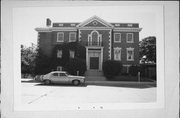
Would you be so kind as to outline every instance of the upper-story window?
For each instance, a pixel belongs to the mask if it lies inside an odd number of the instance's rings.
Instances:
[[[57,50],[57,58],[62,58],[62,50]]]
[[[114,33],[114,42],[121,42],[121,33]]]
[[[127,48],[127,61],[134,61],[134,48]]]
[[[117,47],[115,48],[114,49],[114,60],[121,60],[121,48]]]
[[[64,42],[64,33],[62,32],[58,32],[57,35],[57,42]]]
[[[76,41],[76,33],[74,32],[70,32],[69,37],[69,42],[73,42]]]
[[[99,34],[99,32],[95,30],[91,32],[88,36],[88,46],[101,46],[102,44],[102,34]]]
[[[127,33],[126,39],[127,41],[127,43],[133,43],[134,41],[133,37],[133,33]]]
[[[62,71],[62,66],[57,66],[57,71]]]
[[[69,54],[70,52],[70,58],[74,58],[75,56],[75,51],[70,50]]]

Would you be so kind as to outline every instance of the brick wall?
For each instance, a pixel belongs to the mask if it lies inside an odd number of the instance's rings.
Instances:
[[[116,32],[112,32],[111,38],[112,41],[111,58],[114,59],[114,47],[121,47],[121,62],[124,64],[139,64],[139,33],[137,32],[120,32],[121,34],[121,43],[115,43],[114,40],[114,33],[118,33]],[[55,32],[42,32],[38,33],[40,34],[39,44],[40,48],[44,53],[46,55],[50,57],[52,52],[53,47],[58,44],[61,44],[61,42],[57,42],[57,31]],[[103,48],[104,46],[103,55],[103,61],[105,61],[109,59],[109,40],[110,30],[97,30],[101,35],[102,33]],[[88,34],[89,34],[94,30],[81,30],[81,39],[80,43],[85,46],[87,45],[88,39]],[[128,47],[134,48],[134,61],[127,61],[127,52],[126,48],[130,48]],[[134,41],[134,43],[127,43],[126,40],[126,34],[129,33],[133,33]],[[72,32],[78,32],[76,31],[64,31],[64,42],[69,42],[69,33]],[[78,35],[77,33],[76,35],[76,36],[78,40]]]
[[[76,39],[77,41],[78,37],[77,31],[55,31],[53,32],[52,33],[52,44],[54,45],[58,44],[67,43],[69,42],[69,35],[71,32],[75,32],[76,34]],[[57,42],[57,33],[59,32],[63,32],[64,34],[64,42]]]
[[[139,64],[139,33],[137,32],[113,32],[112,48],[116,47],[121,47],[121,62],[124,64]],[[130,48],[128,47],[134,48],[134,61],[127,61],[127,52],[126,48]],[[126,40],[126,34],[129,33],[133,33],[134,41],[133,43],[127,43]],[[114,33],[121,33],[121,42],[119,43],[115,43],[114,40]],[[112,49],[112,59],[114,59],[114,50]]]
[[[52,37],[52,33],[50,32],[40,32],[39,35],[39,48],[42,50],[43,54],[44,54],[49,57],[51,56],[52,50],[52,42],[51,41]]]

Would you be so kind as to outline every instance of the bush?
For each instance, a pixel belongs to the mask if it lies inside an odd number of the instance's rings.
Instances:
[[[81,60],[85,60],[86,58],[86,48],[78,43],[79,42],[71,42],[69,43],[65,43],[57,45],[53,48],[51,58],[52,56],[51,61],[51,65],[50,65],[52,69],[56,70],[57,66],[60,66],[66,68],[66,65],[68,65],[70,59],[72,61],[70,58],[70,54],[69,51],[71,50],[75,52],[75,57],[78,61],[79,63],[79,58],[81,62]],[[57,58],[57,50],[62,50],[62,58]]]
[[[104,76],[108,79],[113,79],[113,77],[119,75],[121,71],[122,67],[122,66],[121,62],[112,60],[108,60],[104,62],[103,63],[103,70]]]
[[[131,65],[133,66],[130,66],[129,70],[129,74],[132,76],[137,76],[139,71],[140,71],[140,67],[136,65]]]
[[[67,72],[73,75],[77,75],[77,71],[79,71],[79,75],[84,75],[84,74],[86,70],[86,61],[82,59],[76,58],[72,59],[71,59],[66,63],[65,68]]]

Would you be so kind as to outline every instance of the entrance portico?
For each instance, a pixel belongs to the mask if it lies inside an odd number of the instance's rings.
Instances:
[[[87,46],[86,49],[86,58],[87,70],[102,70],[103,55],[103,47],[91,47]]]

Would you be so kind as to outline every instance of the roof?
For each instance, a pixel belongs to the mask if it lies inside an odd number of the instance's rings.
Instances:
[[[126,27],[131,28],[129,27],[135,28],[139,28],[139,24],[137,23],[110,23],[115,27],[120,27],[118,28],[122,27],[125,28]]]
[[[75,27],[80,23],[53,23],[53,27]]]

